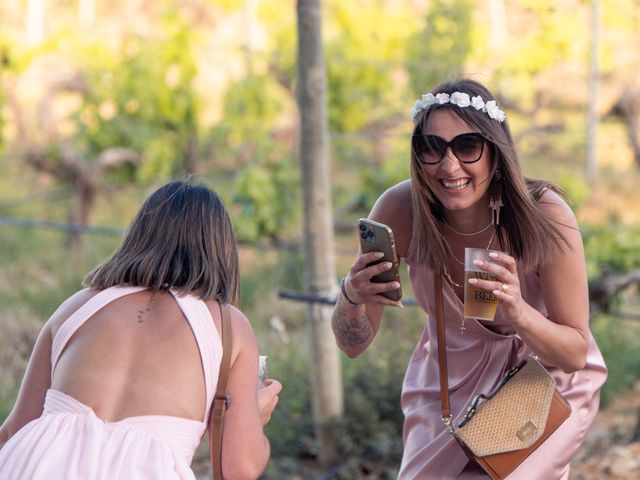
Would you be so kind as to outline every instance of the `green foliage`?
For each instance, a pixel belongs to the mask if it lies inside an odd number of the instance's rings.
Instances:
[[[239,239],[246,241],[255,241],[264,236],[275,238],[280,236],[287,226],[297,223],[300,214],[299,199],[299,177],[297,169],[292,164],[291,159],[287,157],[276,163],[267,164],[251,163],[245,166],[239,173],[234,183],[235,194],[233,200],[234,204],[240,207],[239,214],[234,216],[234,222]]]
[[[528,22],[517,32],[512,33],[506,46],[496,76],[502,91],[507,92],[511,99],[517,99],[519,104],[523,104],[535,102],[536,88],[535,82],[540,74],[547,73],[555,66],[572,58],[586,58],[586,42],[576,42],[576,38],[588,38],[587,25],[582,17],[572,10],[557,7],[554,2],[526,2],[522,7]]]
[[[399,404],[403,377],[409,356],[414,344],[414,338],[411,334],[419,335],[417,331],[407,333],[406,319],[402,320],[385,315],[384,331],[372,346],[356,360],[343,359],[345,401],[345,413],[343,421],[335,422],[340,457],[345,459],[344,464],[340,466],[338,479],[362,479],[361,465],[367,461],[377,465],[377,478],[397,478],[397,470],[402,452],[402,434],[403,416]]]
[[[35,230],[0,226],[0,283],[9,287],[0,289],[0,304],[2,308],[0,315],[0,355],[0,424],[4,421],[14,404],[27,360],[30,355],[40,325],[44,323],[63,301],[81,288],[81,282],[87,264],[74,264],[62,241],[63,235],[58,232],[44,232]]]
[[[156,177],[166,177],[185,171],[188,156],[193,154],[192,150],[198,135],[198,102],[192,86],[196,73],[195,60],[191,50],[192,33],[189,26],[173,12],[166,14],[162,23],[163,35],[157,38],[147,39],[131,35],[123,41],[119,51],[110,52],[101,44],[87,44],[82,47],[78,55],[89,82],[89,90],[78,116],[79,142],[84,146],[87,157],[91,159],[104,150],[113,146],[129,147],[143,154],[149,160],[138,173],[144,181]]]
[[[267,471],[268,478],[286,478],[300,471],[300,459],[314,456],[315,442],[310,393],[309,386],[308,362],[309,354],[303,344],[298,343],[297,346],[290,345],[286,348],[281,348],[269,355],[270,371],[274,377],[283,380],[284,390],[271,421],[267,426],[265,432],[269,438],[271,443],[272,460]]]
[[[9,385],[2,384],[0,387],[0,424],[3,423],[10,413],[18,394],[19,384]]]
[[[583,226],[582,230],[589,277],[594,278],[600,276],[603,271],[622,273],[640,268],[640,227],[627,227],[620,225],[599,225],[595,226]]]
[[[78,149],[81,157],[88,163],[95,162],[99,154],[111,147],[125,147],[140,153],[147,161],[140,170],[125,167],[109,176],[105,183],[119,183],[137,178],[144,181],[184,173],[197,154],[199,127],[199,101],[193,89],[193,83],[197,72],[192,47],[194,34],[190,25],[183,20],[175,9],[165,10],[155,36],[144,37],[130,34],[111,43],[96,35],[69,28],[62,28],[52,35],[40,46],[25,50],[13,69],[17,71],[24,70],[46,57],[57,60],[71,73],[78,72],[82,85],[74,89],[79,101],[71,103],[60,112],[75,119],[75,129],[66,128],[58,138],[49,139],[50,160],[62,161],[58,151],[60,144],[67,143]]]
[[[434,0],[429,9],[423,29],[411,36],[407,45],[407,70],[410,76],[410,83],[413,94],[417,97],[447,78],[458,77],[463,72],[465,63],[472,49],[471,33],[473,25],[472,11],[472,2],[468,0]]]
[[[5,120],[4,122],[4,118],[1,114],[0,117],[0,151],[1,153],[4,145],[4,135],[3,135]],[[0,111],[4,110],[3,109],[4,103],[4,99],[2,94],[2,90],[0,88]],[[2,82],[1,76],[0,79],[0,86]]]
[[[605,408],[614,398],[629,390],[638,380],[638,372],[640,372],[640,350],[638,346],[640,342],[640,326],[637,322],[620,319],[615,317],[600,316],[591,324],[591,329],[608,366],[608,377],[601,394],[601,407]]]
[[[301,251],[274,251],[259,249],[260,253],[250,262],[252,269],[242,274],[242,307],[252,321],[262,352],[269,355],[270,374],[283,382],[284,386],[277,409],[266,429],[272,448],[272,456],[265,478],[273,479],[288,478],[305,471],[307,461],[317,457],[318,451],[312,422],[309,374],[310,364],[306,318],[307,306],[303,304],[271,300],[274,290],[302,290],[304,257]],[[334,469],[338,478],[344,479],[357,478],[361,462],[374,465],[381,478],[395,478],[400,459],[402,438],[402,415],[399,403],[402,380],[407,362],[424,325],[424,314],[413,308],[402,310],[388,310],[375,342],[358,359],[349,359],[341,353],[345,402],[344,420],[332,422],[339,460]],[[279,317],[286,326],[288,343],[275,334],[268,321],[273,316]]]
[[[283,106],[279,101],[281,99],[276,86],[268,76],[264,75],[249,75],[229,88],[225,96],[224,109],[224,117],[233,120],[243,120],[236,126],[241,130],[232,140],[237,140],[244,137],[249,138],[255,133],[256,127],[262,127],[258,130],[264,130],[268,123],[275,120],[283,111]],[[230,148],[238,147],[236,143],[231,143]]]
[[[287,10],[282,8],[282,4],[278,2],[263,2],[259,3],[259,17],[263,21],[269,40],[269,47],[266,53],[266,61],[269,66],[269,74],[280,83],[286,86],[292,96],[297,74],[297,33],[296,13],[293,9]]]
[[[4,35],[0,32],[0,151],[1,153],[4,145],[5,125],[6,120],[4,113],[4,107],[6,102],[5,98],[6,82],[8,81],[6,77],[6,72],[11,71],[14,67],[14,49],[12,45]]]
[[[587,226],[582,229],[589,280],[593,281],[607,275],[623,275],[628,272],[640,269],[640,226],[628,227],[620,225],[607,226],[603,225]],[[612,293],[607,300],[611,312],[620,312],[629,309],[637,299],[638,288],[629,287]],[[625,339],[631,342],[629,348],[637,348],[637,342],[640,338],[640,331],[637,339],[631,335]],[[618,341],[614,338],[607,338],[606,341],[613,342]]]
[[[370,209],[382,192],[394,185],[410,177],[410,164],[408,156],[403,156],[397,155],[386,159],[378,168],[373,168],[364,172],[362,186],[359,194],[360,198],[358,204],[364,206],[366,210]]]
[[[601,74],[606,75],[625,74],[626,71],[633,72],[637,70],[638,61],[629,61],[629,57],[620,53],[635,43],[628,40],[629,35],[633,38],[637,34],[639,26],[638,7],[638,0],[602,0],[600,9],[601,35],[600,45],[601,43],[600,64]]]
[[[402,50],[411,26],[415,21],[408,13],[376,6],[362,10],[360,5],[349,2],[341,2],[334,5],[331,27],[325,44],[329,102],[329,122],[331,131],[344,132],[355,132],[372,123],[398,114],[397,107],[403,105],[404,91],[398,87],[399,70]],[[379,22],[380,17],[388,20]]]
[[[332,143],[333,155],[335,159],[335,173],[332,183],[332,191],[335,205],[342,207],[337,211],[336,215],[348,214],[348,218],[338,218],[338,221],[353,221],[352,214],[366,215],[380,195],[388,188],[409,177],[410,173],[410,167],[409,152],[410,142],[408,133],[392,130],[367,134],[347,134],[343,136],[337,136]]]
[[[235,12],[242,9],[243,5],[242,3],[235,0],[207,0],[207,3],[210,3],[215,6],[223,9],[228,12]]]
[[[574,212],[578,211],[581,205],[588,200],[590,192],[589,184],[584,178],[577,176],[574,171],[564,170],[558,176],[558,185],[561,187],[565,194],[565,199]]]
[[[375,478],[386,479],[396,478],[402,450],[402,430],[403,418],[399,403],[402,381],[408,360],[423,325],[418,321],[408,321],[408,317],[424,317],[412,309],[411,316],[385,312],[385,321],[374,343],[358,359],[349,359],[342,355],[345,408],[344,419],[332,421],[331,429],[334,433],[339,460],[332,468],[332,478],[347,480],[363,478],[362,464],[369,465]],[[285,387],[277,409],[267,429],[272,448],[272,458],[265,478],[286,478],[302,470],[301,459],[317,456],[317,448],[309,415],[299,416],[299,411],[311,412],[308,382],[306,371],[308,354],[303,347],[292,347],[301,357],[295,357],[279,349],[275,353],[272,371],[274,375],[285,380]]]
[[[278,140],[278,125],[290,100],[280,86],[267,75],[249,75],[241,81],[230,87],[225,96],[223,110],[225,121],[213,128],[212,135],[217,148],[215,155],[240,169],[234,182],[233,204],[239,208],[239,214],[233,217],[239,239],[247,241],[255,241],[262,237],[278,237],[299,219],[299,182],[298,169],[291,157],[291,148],[288,144]]]
[[[25,308],[36,318],[43,322],[50,316],[63,300],[82,288],[81,282],[86,272],[106,256],[114,247],[115,237],[89,239],[89,254],[82,258],[74,258],[72,252],[67,251],[63,241],[65,233],[40,231],[33,229],[3,227],[0,231],[0,262],[3,266],[0,278],[5,284],[10,283],[12,288],[0,290],[0,303],[9,308]]]
[[[229,87],[225,94],[223,108],[224,121],[215,126],[212,131],[213,140],[216,146],[216,155],[222,158],[230,159],[227,163],[231,162],[237,166],[252,162],[274,162],[291,151],[287,144],[276,139],[279,124],[291,105],[291,100],[272,78],[263,74],[250,74]]]

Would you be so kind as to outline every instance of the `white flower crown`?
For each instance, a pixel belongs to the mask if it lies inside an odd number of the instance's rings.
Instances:
[[[495,100],[491,100],[486,102],[479,96],[471,97],[466,93],[456,91],[450,95],[446,93],[439,93],[435,95],[429,93],[422,95],[421,99],[416,101],[410,112],[412,122],[414,122],[417,115],[422,111],[428,108],[432,105],[436,104],[440,105],[450,103],[462,108],[470,106],[485,113],[491,118],[496,120],[501,123],[505,120],[505,112],[499,108]]]

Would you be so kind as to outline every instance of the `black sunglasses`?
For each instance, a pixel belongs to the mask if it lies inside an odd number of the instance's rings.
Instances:
[[[452,140],[448,142],[439,136],[427,134],[417,134],[412,136],[412,148],[419,161],[424,164],[433,165],[439,163],[444,157],[449,146],[453,153],[460,162],[465,163],[473,163],[478,161],[483,153],[485,138],[479,133],[465,133],[456,136]]]

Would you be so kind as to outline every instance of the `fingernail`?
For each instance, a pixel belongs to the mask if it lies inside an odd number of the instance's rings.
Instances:
[[[483,261],[479,260],[474,260],[473,263],[474,265],[479,267],[483,265],[484,263]]]
[[[390,262],[385,262],[384,264],[385,268],[390,269],[392,267],[392,263]]]
[[[393,287],[394,289],[398,289],[400,286],[401,285],[397,282],[393,282]]]
[[[492,293],[496,296],[501,296],[503,292],[500,290],[493,290]]]
[[[479,281],[475,278],[472,278],[468,280],[469,284],[476,285],[478,282]]]
[[[384,253],[382,252],[375,252],[375,258],[378,259],[383,257],[384,255]]]
[[[499,256],[498,253],[494,252],[490,252],[489,255],[492,258],[497,258]]]

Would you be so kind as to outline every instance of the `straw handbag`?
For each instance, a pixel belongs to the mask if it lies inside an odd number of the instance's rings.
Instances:
[[[461,419],[453,423],[449,402],[445,331],[444,324],[441,275],[434,274],[439,369],[442,412],[442,418],[451,433],[462,447],[468,457],[475,462],[494,480],[505,478],[552,434],[570,415],[571,407],[556,388],[554,379],[536,359],[528,356],[517,366],[507,372],[497,387],[490,393],[477,395]]]
[[[221,332],[223,353],[219,371],[218,381],[209,420],[210,452],[210,457],[213,470],[213,478],[216,480],[223,480],[222,469],[222,443],[224,414],[230,403],[230,397],[226,394],[226,390],[229,371],[232,340],[232,332],[228,305],[220,305],[222,319],[221,326],[222,324]]]

